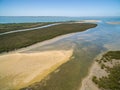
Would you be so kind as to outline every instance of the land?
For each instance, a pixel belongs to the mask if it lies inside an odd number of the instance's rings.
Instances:
[[[81,89],[79,90],[88,90],[86,89],[93,90],[120,90],[120,85],[119,87],[120,83],[120,51],[110,51],[101,56],[98,57],[100,58],[96,60],[96,63],[95,61],[91,69],[90,68],[90,72],[88,76],[83,80]]]
[[[71,49],[67,50],[60,50],[46,51],[42,52],[26,53],[14,53],[3,55],[0,56],[0,90],[17,90],[21,88],[25,87],[32,84],[33,83],[40,81],[49,74],[55,70],[60,66],[65,63],[71,58],[73,51],[74,50]]]
[[[49,83],[55,84],[57,87],[47,86],[47,88],[53,88],[57,90],[61,89],[62,88],[64,90],[70,86],[71,90],[74,89],[78,88],[78,87],[80,83],[81,79],[77,79],[80,77],[82,78],[86,73],[87,68],[86,66],[90,67],[89,66],[88,64],[84,65],[81,64],[82,60],[84,63],[87,58],[80,60],[77,63],[76,61],[79,57],[81,55],[77,55],[77,59],[74,60],[74,57],[72,57],[73,53],[73,48],[68,48],[70,49],[60,50],[55,50],[36,52],[20,52],[16,50],[16,52],[12,53],[6,53],[0,55],[0,89],[4,90],[9,89],[14,90],[23,89],[28,86],[38,82],[44,82],[44,80],[49,79],[49,75],[50,76],[56,73],[57,75],[51,79]],[[70,23],[65,23],[47,28],[43,28],[39,30],[28,31],[24,32],[14,33],[9,34],[0,36],[0,41],[1,39],[0,45],[1,49],[3,49],[4,53],[5,51],[9,51],[21,48],[21,47],[25,47],[42,41],[51,39],[52,38],[57,37],[61,35],[77,32],[84,31],[90,28],[96,27],[97,26],[96,24],[84,23],[74,23],[68,22]],[[81,72],[80,68],[83,66],[85,68],[82,74],[79,72]],[[73,72],[70,72],[68,71],[73,69],[72,67],[74,67],[74,68]],[[38,88],[43,88],[46,83],[46,81],[43,86]],[[66,80],[70,80],[71,82],[69,83],[65,83],[69,81]],[[53,80],[58,80],[61,79],[60,82]],[[74,79],[70,77],[75,77]],[[92,62],[92,58],[91,56],[91,60]],[[74,73],[75,71],[76,73],[75,75]],[[64,78],[68,77],[67,78],[67,79]],[[63,85],[64,83],[65,85],[65,86]],[[37,85],[33,86],[36,87],[36,86]]]
[[[120,25],[120,22],[107,22],[108,24],[119,25]]]
[[[98,24],[82,23],[64,23],[59,25],[48,27],[50,28],[44,28],[36,30],[29,31],[19,32],[9,34],[5,35],[0,35],[0,53],[5,52],[7,52],[21,48],[29,46],[38,42],[42,42],[42,41],[51,39],[58,36],[70,33],[78,32],[87,30],[87,29],[96,27],[97,25]]]
[[[53,72],[43,79],[42,81],[34,83],[28,86],[21,89],[19,90],[79,90],[82,81],[85,76],[89,74],[88,73],[89,68],[93,62],[93,60],[96,56],[97,55],[100,53],[101,48],[97,47],[96,48],[94,44],[88,45],[90,44],[86,44],[82,50],[82,48],[79,44],[75,43],[78,45],[75,45],[73,54],[69,61],[66,63],[65,63],[59,67],[54,71],[56,72]]]
[[[0,24],[0,33],[11,31],[23,29],[34,28],[34,27],[38,27],[50,24],[53,24],[49,22],[44,23],[46,22],[42,23],[43,22],[39,23],[18,23],[4,24]]]
[[[100,20],[84,20],[79,22],[86,23],[84,22],[89,23],[97,23],[102,21]]]

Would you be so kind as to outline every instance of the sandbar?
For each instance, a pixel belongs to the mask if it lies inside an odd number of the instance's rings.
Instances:
[[[120,25],[120,22],[107,22],[107,24],[109,24],[118,25],[116,24]]]
[[[59,67],[61,65],[69,60],[72,55],[73,51],[73,49],[69,49],[71,50],[62,50],[56,51],[58,50],[48,51],[39,52],[29,53],[20,53],[18,52],[14,53],[10,53],[3,55],[0,56],[0,89],[3,90],[10,89],[17,90],[21,88],[25,87],[32,84],[33,83],[40,81],[44,78],[49,74]]]

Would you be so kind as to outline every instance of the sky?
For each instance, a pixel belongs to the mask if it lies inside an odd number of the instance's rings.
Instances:
[[[0,0],[0,16],[120,16],[120,0]]]

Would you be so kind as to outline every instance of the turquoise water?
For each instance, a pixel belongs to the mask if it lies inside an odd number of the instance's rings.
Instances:
[[[51,16],[0,16],[0,23],[21,23],[32,22],[30,23],[35,22],[52,22],[67,21],[74,21],[87,20],[87,19],[92,20],[97,19],[98,20],[102,20],[103,22],[108,21],[120,21],[120,17],[65,17]]]

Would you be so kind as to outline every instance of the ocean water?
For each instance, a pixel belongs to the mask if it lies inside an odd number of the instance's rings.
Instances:
[[[35,22],[52,22],[67,21],[71,21],[90,20],[99,20],[102,22],[97,22],[98,26],[94,28],[86,30],[87,31],[75,33],[69,36],[66,35],[66,37],[60,38],[56,41],[47,43],[46,45],[40,46],[30,49],[24,52],[36,52],[40,51],[57,50],[66,50],[72,48],[74,48],[74,52],[72,57],[69,62],[65,64],[58,68],[59,72],[55,73],[54,72],[49,75],[48,80],[43,80],[41,84],[41,82],[39,82],[40,84],[36,83],[31,86],[34,90],[34,87],[39,85],[39,89],[42,90],[49,90],[55,88],[57,89],[55,90],[66,90],[66,89],[62,87],[65,86],[69,89],[67,90],[78,90],[80,87],[82,80],[88,73],[88,71],[94,60],[96,56],[104,52],[106,52],[110,50],[120,50],[120,24],[109,24],[106,22],[120,22],[120,17],[0,17],[0,23],[16,23]]]
[[[104,52],[106,52],[110,50],[120,50],[120,24],[109,24],[106,22],[120,22],[120,17],[81,17],[71,17],[63,19],[66,20],[77,20],[75,21],[84,20],[88,20],[86,19],[93,20],[99,20],[102,22],[97,22],[98,26],[94,28],[86,30],[87,31],[75,33],[69,36],[69,35],[65,37],[61,38],[54,42],[51,42],[45,45],[36,47],[31,49],[25,52],[30,52],[54,50],[66,50],[72,48],[74,48],[74,52],[72,57],[69,62],[65,64],[58,68],[59,72],[55,73],[54,72],[50,74],[49,78],[47,81],[46,79],[41,82],[38,82],[41,84],[33,84],[31,87],[31,89],[34,89],[35,86],[39,86],[39,89],[43,90],[47,90],[51,89],[52,90],[55,86],[56,90],[67,90],[63,88],[63,86],[67,86],[67,89],[70,90],[78,90],[80,87],[82,80],[88,73],[88,71],[94,60],[95,60],[96,56]],[[45,83],[43,83],[44,81]],[[45,84],[45,86],[43,85]],[[28,88],[30,89],[30,87]]]
[[[67,17],[53,16],[0,16],[0,23],[25,23],[40,22],[54,22],[69,21],[73,21],[88,20],[102,20],[103,22],[108,21],[120,21],[120,17]]]
[[[55,50],[69,49],[73,47],[74,47],[74,52],[72,57],[70,61],[67,63],[58,68],[59,72],[55,73],[51,73],[49,80],[45,81],[45,85],[47,86],[44,86],[44,83],[43,83],[39,84],[39,89],[43,90],[47,89],[51,89],[56,86],[57,90],[67,90],[62,87],[64,85],[68,87],[68,90],[78,90],[80,89],[80,87],[82,80],[88,73],[88,71],[93,62],[97,55],[102,54],[100,53],[106,52],[110,50],[120,50],[120,24],[109,24],[106,22],[120,22],[120,18],[118,17],[87,17],[85,18],[75,17],[74,20],[84,20],[88,19],[93,20],[97,20],[95,19],[102,21],[97,23],[98,25],[97,27],[90,29],[87,30],[87,31],[75,33],[70,36],[64,37],[54,42],[47,44],[43,46],[37,47],[27,51],[28,52],[34,51]],[[38,84],[32,84],[34,85],[30,87],[33,89],[34,89],[34,87],[38,85]],[[66,80],[66,79],[69,80],[69,84],[68,82],[62,82]],[[73,81],[74,83],[74,84],[72,83]],[[70,19],[71,20],[74,18]],[[62,75],[62,79],[61,77]],[[42,81],[44,82],[44,80]],[[76,86],[76,89],[75,88]]]

